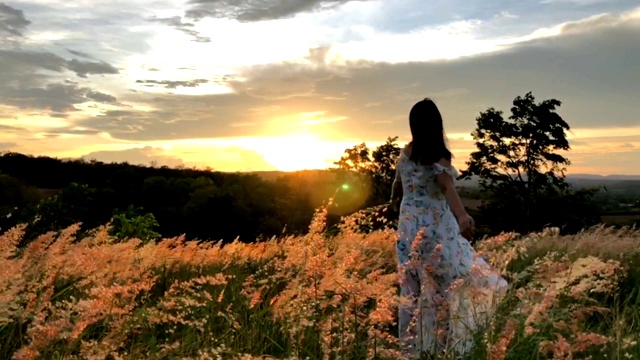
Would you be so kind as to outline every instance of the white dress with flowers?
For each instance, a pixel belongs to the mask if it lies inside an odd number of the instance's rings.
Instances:
[[[399,309],[399,336],[409,354],[417,355],[422,352],[432,353],[454,349],[460,354],[468,353],[473,345],[473,335],[491,314],[496,304],[496,290],[502,295],[508,283],[481,258],[477,256],[469,241],[462,236],[456,219],[449,206],[444,194],[438,185],[436,175],[444,172],[455,178],[458,173],[454,167],[445,167],[437,163],[430,166],[415,164],[403,150],[398,158],[396,177],[401,180],[403,192],[398,225],[397,254],[400,278],[401,298]]]

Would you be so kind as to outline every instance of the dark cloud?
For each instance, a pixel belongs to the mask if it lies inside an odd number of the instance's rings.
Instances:
[[[22,88],[6,86],[0,88],[1,103],[7,105],[14,106],[21,109],[27,110],[31,109],[46,110],[51,111],[50,116],[59,117],[65,117],[66,113],[78,110],[74,105],[90,101],[95,101],[105,103],[115,103],[117,100],[113,96],[92,90],[92,89],[71,84],[52,83],[41,87],[26,87]]]
[[[70,61],[52,53],[47,52],[25,51],[17,49],[8,50],[0,49],[0,97],[0,104],[10,105],[31,103],[36,104],[47,104],[44,108],[48,107],[57,111],[65,111],[72,108],[69,104],[75,104],[79,100],[83,100],[87,97],[103,102],[115,102],[113,97],[107,98],[102,94],[84,87],[78,87],[76,82],[67,79],[60,82],[51,75],[44,74],[41,70],[46,70],[63,75],[69,69],[81,77],[85,77],[89,74],[113,74],[119,71],[112,66],[103,62],[85,62],[74,59]],[[34,108],[40,109],[44,107],[39,105]],[[68,105],[60,106],[61,101]],[[63,100],[65,96],[67,100]]]
[[[117,99],[114,96],[96,91],[92,90],[87,90],[85,94],[85,97],[92,100],[103,103],[109,103],[113,104],[117,103]]]
[[[192,37],[192,41],[196,42],[200,42],[207,43],[211,42],[211,38],[206,36],[202,36],[199,32],[193,29],[195,25],[192,23],[183,21],[182,17],[178,16],[163,18],[159,18],[155,17],[150,19],[151,21],[159,23],[170,26],[177,30],[182,32]]]
[[[279,19],[291,17],[299,13],[331,9],[350,1],[351,0],[191,0],[188,2],[191,7],[185,12],[187,17],[198,20],[207,17],[236,19],[242,22],[250,22]]]
[[[159,87],[171,89],[175,89],[179,87],[197,87],[202,84],[209,82],[208,80],[204,79],[197,79],[193,80],[180,81],[160,80],[137,80],[136,83],[143,84],[150,87]]]
[[[24,14],[22,10],[16,9],[3,3],[0,3],[0,33],[3,32],[7,33],[10,35],[21,37],[23,36],[23,31],[32,23],[26,19]]]
[[[84,61],[73,59],[66,62],[66,67],[80,77],[85,78],[90,74],[118,74],[119,70],[113,66],[103,61],[97,62]]]
[[[95,59],[94,57],[84,52],[79,51],[70,49],[67,49],[67,51],[73,55],[84,58],[89,59]]]
[[[0,104],[14,106],[24,110],[48,110],[51,117],[66,117],[68,112],[77,110],[74,105],[92,100],[98,102],[116,104],[116,98],[108,94],[103,93],[84,86],[79,86],[77,82],[67,79],[61,79],[65,72],[70,71],[83,78],[90,74],[115,74],[119,73],[118,69],[103,61],[68,60],[51,52],[27,50],[20,46],[0,48]],[[24,19],[23,12],[0,3],[0,29],[16,35],[31,23]],[[86,58],[92,58],[87,54],[73,50],[67,50],[74,55]],[[61,76],[52,75],[57,73]]]
[[[47,70],[60,73],[66,70],[66,60],[52,53],[44,52],[13,50],[0,49],[0,67],[3,69],[0,72],[0,87],[8,83],[17,83],[25,85],[41,84],[44,76],[37,72],[41,70]]]
[[[107,163],[116,162],[127,162],[133,164],[144,165],[167,166],[171,167],[184,166],[183,160],[177,157],[164,154],[164,150],[160,148],[155,148],[148,146],[143,148],[134,148],[116,151],[99,151],[90,153],[82,156],[83,159],[89,160],[93,159]]]
[[[38,109],[49,110],[55,112],[67,112],[76,110],[73,105],[79,103],[86,101],[83,90],[74,85],[58,84],[49,84],[42,87],[36,87],[8,89],[7,93],[2,101],[5,104],[17,107],[21,109]]]
[[[87,61],[74,59],[68,60],[50,52],[43,51],[25,50],[19,41],[23,41],[22,32],[32,23],[25,18],[23,11],[0,3],[0,32],[5,32],[20,38],[0,50],[0,104],[4,103],[9,105],[31,103],[39,104],[46,103],[45,108],[49,108],[55,111],[64,111],[71,110],[71,107],[65,104],[64,97],[68,97],[67,103],[72,102],[82,96],[87,95],[100,96],[97,92],[90,93],[85,89],[78,89],[73,86],[69,86],[70,80],[64,80],[65,84],[59,84],[60,79],[55,79],[49,74],[43,74],[42,69],[61,74],[68,70],[74,72],[77,76],[85,78],[90,74],[115,74],[119,73],[118,69],[103,61]],[[73,50],[67,50],[72,54],[85,58],[92,58],[87,54]]]

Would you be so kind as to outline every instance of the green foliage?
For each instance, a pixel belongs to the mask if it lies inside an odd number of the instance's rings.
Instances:
[[[123,211],[115,210],[110,230],[110,234],[120,240],[124,240],[128,238],[132,239],[134,238],[139,239],[145,242],[151,240],[159,239],[160,234],[154,231],[154,228],[158,227],[159,225],[153,214],[149,213],[142,214],[143,209],[130,207]]]
[[[478,150],[472,153],[467,163],[468,167],[462,174],[461,179],[479,176],[481,189],[491,195],[479,210],[493,232],[506,231],[528,232],[541,229],[545,226],[559,226],[565,231],[576,231],[585,226],[596,224],[597,209],[591,202],[595,190],[574,191],[565,179],[565,171],[570,162],[562,153],[571,149],[565,134],[570,128],[566,121],[555,111],[562,104],[559,100],[551,99],[536,103],[533,95],[529,92],[523,97],[515,97],[509,118],[505,119],[502,112],[490,107],[476,119],[477,128],[472,134]]]

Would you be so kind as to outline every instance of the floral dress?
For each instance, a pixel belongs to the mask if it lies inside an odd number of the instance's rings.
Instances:
[[[454,167],[445,167],[436,163],[430,166],[415,164],[403,150],[397,161],[396,176],[402,183],[403,193],[398,224],[397,254],[401,296],[399,311],[399,336],[406,352],[417,357],[421,352],[434,353],[454,349],[460,354],[468,353],[473,345],[473,335],[492,313],[499,298],[496,294],[502,295],[507,287],[507,282],[481,258],[477,256],[469,241],[462,236],[456,218],[450,209],[444,194],[438,185],[436,175],[444,172],[456,178],[458,173]]]

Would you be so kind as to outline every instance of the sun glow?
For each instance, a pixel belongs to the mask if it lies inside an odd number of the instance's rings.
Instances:
[[[291,171],[327,168],[330,164],[332,159],[332,147],[330,143],[320,140],[314,135],[299,134],[301,135],[292,135],[274,139],[267,144],[263,148],[255,150],[263,155],[264,159],[279,170],[284,171]]]

